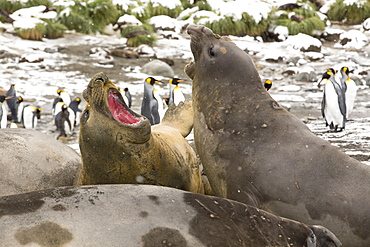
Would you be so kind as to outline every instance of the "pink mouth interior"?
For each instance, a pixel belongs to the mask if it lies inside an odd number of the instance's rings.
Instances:
[[[112,115],[114,119],[122,123],[127,124],[138,124],[141,120],[141,118],[138,118],[131,114],[127,109],[120,101],[118,97],[116,92],[112,91],[109,92],[108,100],[108,104]]]

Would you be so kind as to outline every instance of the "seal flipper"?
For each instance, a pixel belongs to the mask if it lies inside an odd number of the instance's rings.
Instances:
[[[194,121],[194,115],[193,111],[192,102],[191,100],[187,100],[184,102],[180,102],[177,107],[175,104],[170,105],[164,116],[163,121],[162,119],[162,124],[165,124],[176,129],[180,132],[183,137],[186,137],[191,131],[193,127]]]

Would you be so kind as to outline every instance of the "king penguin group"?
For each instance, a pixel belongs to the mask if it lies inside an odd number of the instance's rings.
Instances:
[[[141,106],[141,114],[150,120],[151,125],[154,125],[160,123],[169,105],[173,104],[177,105],[181,102],[186,100],[183,94],[181,89],[178,84],[185,80],[177,78],[170,78],[168,83],[169,87],[169,97],[164,99],[159,95],[158,91],[155,87],[155,83],[161,83],[163,82],[151,77],[147,77],[144,81],[144,93]]]
[[[23,97],[18,95],[16,91],[15,84],[11,85],[5,95],[0,95],[0,128],[20,128],[37,129],[37,122],[41,117],[41,113],[42,109],[38,106],[34,106],[29,104],[25,104]],[[168,107],[172,104],[178,105],[181,102],[186,100],[179,85],[179,83],[185,80],[177,78],[170,78],[168,82],[169,94],[167,98],[162,98],[154,85],[163,82],[150,76],[144,80],[144,88],[141,109],[141,114],[150,120],[151,126],[160,123]],[[82,111],[79,107],[82,99],[76,96],[73,101],[70,95],[66,90],[57,89],[57,95],[52,102],[51,109],[51,115],[54,120],[50,123],[56,126],[55,130],[58,134],[56,139],[65,140],[71,140],[74,134],[74,130],[79,124],[80,116]],[[132,97],[128,88],[126,86],[121,93],[128,108],[132,107]]]
[[[321,111],[322,115],[325,120],[326,124],[329,128],[329,132],[339,132],[345,129],[345,125],[348,117],[351,112],[352,112],[357,92],[357,88],[356,84],[349,76],[349,67],[342,67],[340,70],[340,76],[334,68],[330,68],[323,74],[318,86],[320,89],[321,84],[324,84],[324,89],[322,101],[321,106]]]
[[[37,121],[41,118],[41,113],[40,115],[42,109],[38,106],[33,106],[29,104],[24,105],[24,100],[22,96],[17,96],[17,92],[15,86],[15,84],[11,84],[10,88],[6,93],[6,95],[0,95],[0,102],[1,106],[0,113],[0,128],[16,128],[20,127],[34,129],[37,127]],[[7,115],[9,111],[10,115]],[[8,124],[8,120],[11,122]]]

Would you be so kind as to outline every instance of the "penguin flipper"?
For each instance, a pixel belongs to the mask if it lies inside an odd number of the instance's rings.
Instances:
[[[175,104],[170,105],[167,110],[162,120],[162,124],[165,124],[174,128],[178,130],[182,135],[184,137],[188,136],[191,131],[193,127],[194,121],[194,114],[191,100],[187,100],[183,102],[180,102],[177,107]]]
[[[323,94],[323,98],[321,104],[321,110],[322,116],[325,120],[326,119],[325,116],[325,99],[326,101],[325,91]]]

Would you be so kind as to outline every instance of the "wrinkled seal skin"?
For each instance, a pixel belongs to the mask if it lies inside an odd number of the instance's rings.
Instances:
[[[274,101],[263,87],[258,73],[250,57],[233,43],[212,33],[209,29],[199,26],[190,25],[187,30],[191,37],[191,47],[194,57],[194,62],[187,65],[184,70],[193,81],[192,97],[194,110],[194,139],[198,153],[215,195],[235,200],[266,209],[274,214],[303,222],[307,224],[317,224],[325,226],[335,234],[345,246],[370,246],[370,192],[370,167],[351,158],[326,141],[316,136],[297,118]]]
[[[71,247],[90,246],[146,246],[247,246],[254,247],[269,246],[321,247],[334,246],[332,241],[338,241],[332,233],[322,226],[309,226],[299,222],[279,217],[259,209],[231,200],[187,192],[173,188],[149,185],[119,184],[121,185],[103,185],[72,187],[63,187],[50,190],[38,191],[4,197],[0,197],[0,232],[1,246],[54,246],[67,246]]]
[[[190,133],[193,123],[193,115],[192,106],[190,101],[180,105],[176,108],[170,107],[162,123],[152,127],[148,119],[134,112],[125,105],[122,96],[105,74],[99,72],[91,80],[83,95],[87,103],[81,117],[79,142],[83,166],[78,185],[124,183],[138,183],[167,186],[181,189],[197,193],[204,193],[199,167],[199,162],[194,151],[184,137]],[[121,108],[125,110],[125,116],[129,116],[137,122],[133,124],[126,124],[116,120],[113,116],[108,101],[108,95],[111,91],[115,93]]]

